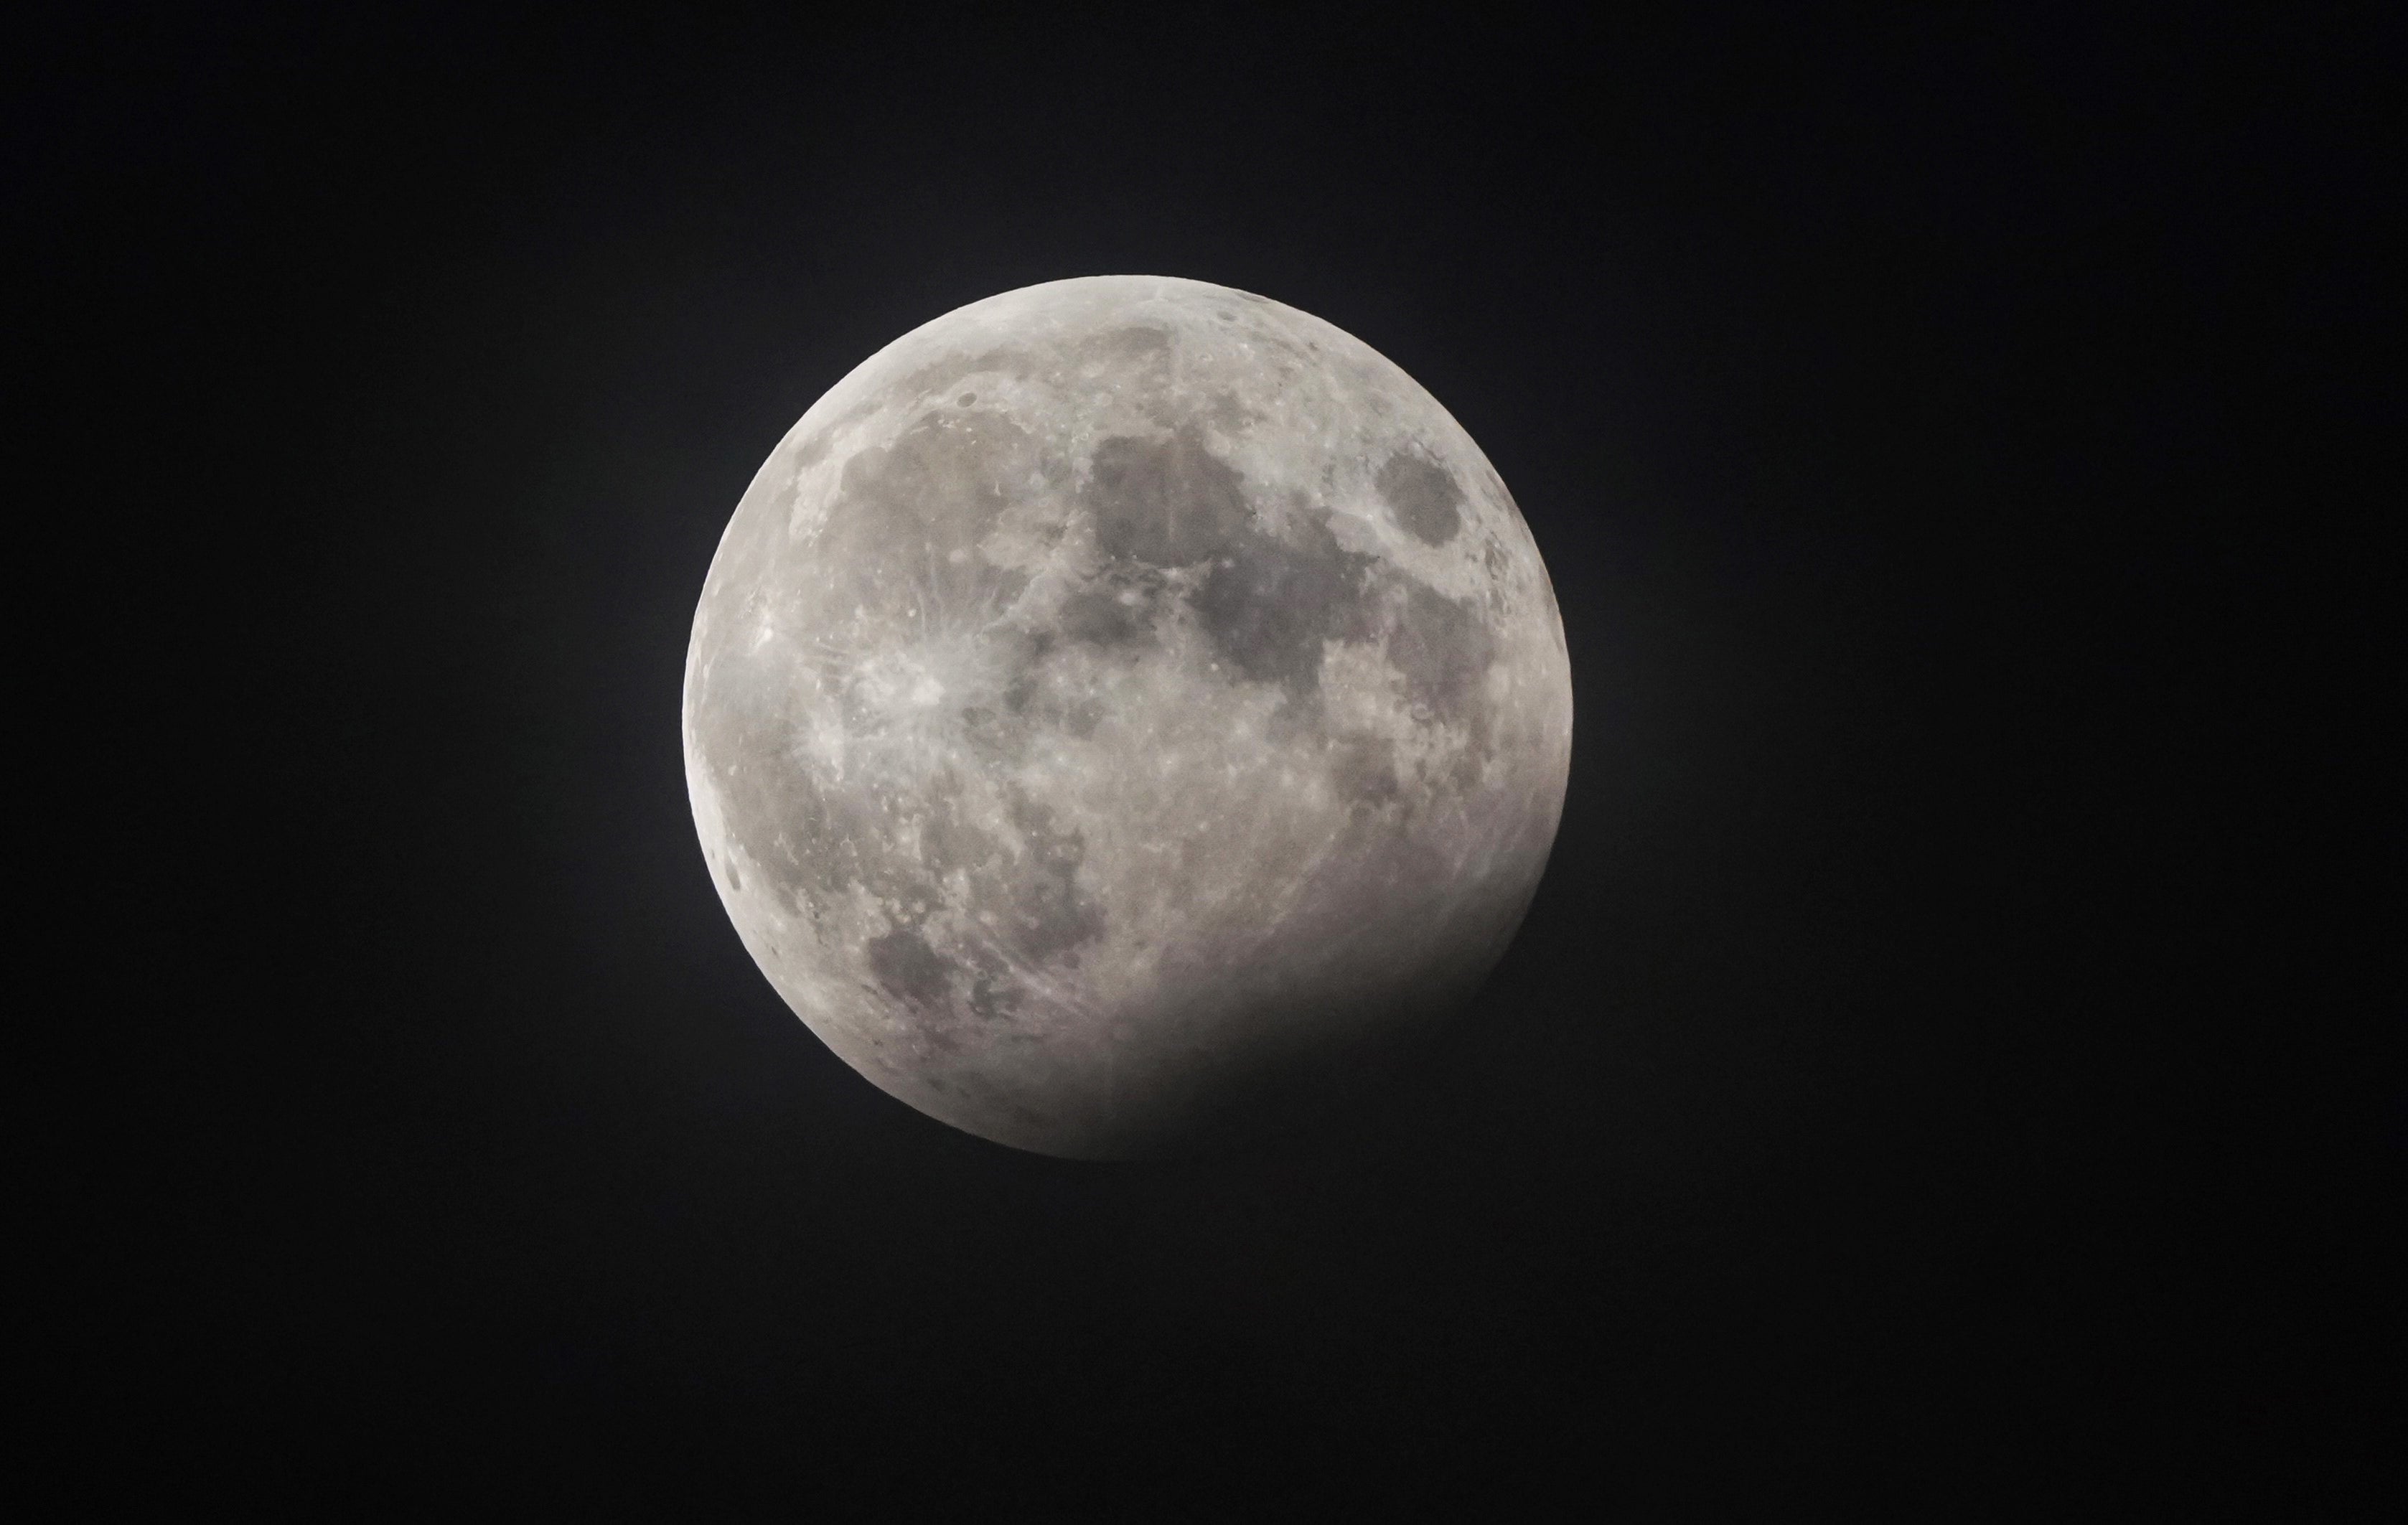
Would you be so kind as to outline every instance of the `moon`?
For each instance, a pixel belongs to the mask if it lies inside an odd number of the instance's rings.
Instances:
[[[1331,324],[1267,298],[1185,278],[1115,276],[1054,281],[974,302],[910,332],[861,363],[809,409],[760,468],[727,525],[699,598],[685,670],[681,733],[691,804],[707,863],[741,940],[781,997],[831,1049],[880,1088],[938,1119],[1000,1144],[1068,1158],[1119,1159],[1192,1152],[1289,1124],[1367,1083],[1456,1016],[1513,936],[1545,866],[1564,800],[1572,729],[1569,660],[1547,570],[1507,487],[1457,420],[1397,365]]]

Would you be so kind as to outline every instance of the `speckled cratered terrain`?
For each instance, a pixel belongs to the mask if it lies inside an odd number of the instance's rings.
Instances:
[[[1400,369],[1340,330],[1273,301],[1187,279],[1104,277],[1039,285],[970,305],[915,330],[867,361],[812,406],[763,465],[726,529],[696,611],[682,715],[690,794],[708,862],[742,940],[785,1000],[837,1053],[890,1093],[964,1130],[1034,1151],[1095,1159],[1184,1150],[1310,1110],[1458,1008],[1510,940],[1539,878],[1559,820],[1571,738],[1569,669],[1555,602],[1534,542],[1500,479],[1456,421]]]

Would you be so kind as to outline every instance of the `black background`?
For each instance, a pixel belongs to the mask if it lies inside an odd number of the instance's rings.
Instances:
[[[102,791],[73,848],[91,878],[24,924],[52,949],[92,933],[70,1033],[90,1090],[40,1136],[79,1291],[46,1412],[93,1454],[71,1487],[155,1486],[364,1513],[681,1509],[730,1489],[790,1513],[843,1500],[1154,1514],[1373,1503],[1841,1492],[1870,1504],[2311,1488],[2270,1445],[2342,1368],[2284,1355],[2314,1311],[2269,1291],[2321,1196],[2270,1052],[2312,983],[2253,1005],[2253,953],[2297,888],[2257,865],[2300,822],[2268,799],[2291,671],[2252,631],[2275,544],[2323,545],[2336,442],[2396,393],[2337,391],[2326,342],[2367,319],[2380,48],[2341,13],[2119,19],[2095,7],[1683,12],[1679,21],[1370,5],[1325,14],[1198,6],[806,21],[802,8],[99,11],[22,41],[8,106],[14,243],[37,260],[14,412],[30,460],[55,447],[74,549],[20,571],[79,595],[36,647],[71,784]],[[1040,279],[1174,273],[1265,293],[1338,323],[1398,362],[1460,418],[1514,490],[1557,584],[1577,685],[1576,756],[1560,843],[1519,942],[1451,1041],[1367,1115],[1255,1152],[1182,1166],[1078,1166],[985,1146],[887,1100],[811,1039],[750,964],[709,884],[686,809],[676,722],[687,624],[719,533],[760,459],[810,402],[883,342],[963,303]],[[2386,1430],[2378,1409],[2314,1424],[2344,1458]]]

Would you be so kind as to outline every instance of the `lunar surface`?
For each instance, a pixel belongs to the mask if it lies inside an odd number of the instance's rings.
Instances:
[[[888,1092],[960,1129],[1026,1150],[1089,1159],[1185,1152],[1294,1119],[1357,1086],[1459,1010],[1512,936],[1539,880],[1561,815],[1572,727],[1569,661],[1543,563],[1507,489],[1462,427],[1404,372],[1347,333],[1272,300],[1187,279],[1129,277],[1066,280],[1003,293],[939,317],[871,356],[810,409],[762,465],[723,536],[695,616],[686,670],[682,734],[691,801],[708,864],[743,942],[785,1001],[835,1052]]]

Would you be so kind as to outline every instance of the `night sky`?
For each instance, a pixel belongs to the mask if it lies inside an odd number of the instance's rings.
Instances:
[[[731,1490],[783,1510],[1162,1513],[1581,1501],[2128,1499],[2288,1485],[2262,1442],[2323,1379],[2277,1357],[2304,1311],[2270,1312],[2276,1207],[2320,1202],[2264,1041],[2322,999],[2308,974],[2253,1005],[2254,948],[2297,891],[2254,865],[2298,820],[2262,813],[2289,670],[2249,633],[2271,507],[2303,526],[2334,499],[2333,442],[2373,412],[2286,415],[2281,501],[2258,492],[2268,399],[2331,384],[2316,345],[2372,301],[2377,263],[2340,254],[2362,221],[2380,51],[2341,18],[2134,25],[2092,7],[1706,12],[1664,24],[1477,8],[1102,7],[961,24],[923,7],[855,7],[865,18],[509,7],[91,12],[9,49],[10,242],[36,264],[13,414],[75,547],[17,576],[84,590],[40,640],[66,784],[107,795],[74,845],[82,871],[20,934],[78,954],[66,1101],[40,1135],[79,1311],[43,1408],[93,1454],[80,1483],[368,1515],[680,1510]],[[1074,1165],[958,1134],[878,1092],[809,1034],[745,955],[708,877],[686,805],[677,720],[688,627],[719,533],[769,447],[846,370],[909,328],[1001,290],[1110,272],[1182,275],[1263,293],[1336,323],[1396,361],[1459,418],[1512,489],[1555,579],[1574,668],[1576,748],[1560,840],[1519,941],[1448,1040],[1358,1116],[1244,1153],[1179,1165]],[[2376,1434],[2372,1415],[2318,1430],[2345,1449]]]

